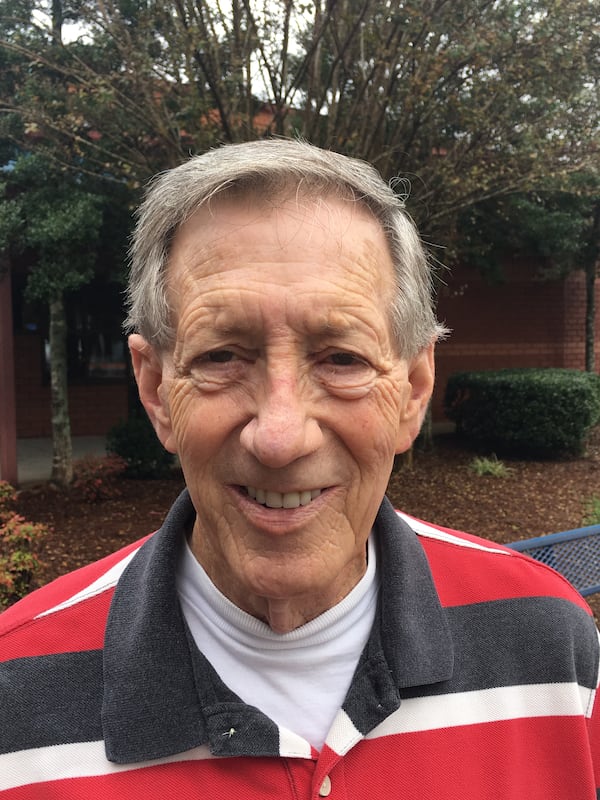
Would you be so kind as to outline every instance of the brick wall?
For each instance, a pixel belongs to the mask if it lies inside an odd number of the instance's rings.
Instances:
[[[43,380],[43,341],[38,335],[15,334],[15,364],[17,436],[21,438],[38,437],[47,437],[51,435],[50,394],[50,385]],[[118,383],[78,385],[69,387],[69,406],[72,432],[73,436],[92,435],[104,435],[116,422],[127,417],[127,385]]]

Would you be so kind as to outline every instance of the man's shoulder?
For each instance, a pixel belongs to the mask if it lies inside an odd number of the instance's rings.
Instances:
[[[105,622],[115,585],[123,572],[140,547],[150,537],[144,537],[95,562],[66,574],[28,595],[0,615],[0,661],[17,657],[41,655],[60,652],[101,648]]]
[[[437,589],[444,605],[539,597],[549,597],[574,603],[590,614],[589,606],[564,577],[548,566],[503,545],[472,534],[422,521],[398,511],[398,515],[417,535],[427,557]]]

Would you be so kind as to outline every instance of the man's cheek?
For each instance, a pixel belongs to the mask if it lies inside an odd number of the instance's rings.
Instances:
[[[405,381],[396,383],[393,379],[386,379],[378,384],[377,389],[373,392],[369,409],[365,416],[366,422],[372,426],[374,435],[378,432],[385,437],[395,431],[402,418],[410,397],[410,385]]]

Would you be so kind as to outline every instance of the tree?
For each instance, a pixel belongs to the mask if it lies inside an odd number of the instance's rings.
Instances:
[[[95,249],[102,223],[102,211],[98,195],[86,191],[73,180],[49,171],[41,158],[32,156],[21,156],[4,175],[10,196],[0,202],[0,218],[12,219],[13,223],[0,243],[3,250],[12,250],[13,258],[20,256],[22,261],[30,265],[26,291],[29,299],[45,302],[49,313],[49,350],[53,448],[52,481],[62,486],[68,485],[72,478],[72,453],[67,391],[67,331],[65,309],[65,296],[91,279],[96,258]]]
[[[4,113],[4,135],[23,145],[41,150],[63,165],[81,168],[139,186],[151,175],[217,143],[286,132],[373,161],[388,179],[401,174],[412,183],[411,212],[429,236],[445,241],[459,212],[483,200],[533,188],[551,175],[557,181],[588,167],[598,154],[598,47],[600,34],[596,4],[588,0],[331,0],[300,3],[293,0],[231,0],[227,7],[211,0],[102,0],[74,0],[63,8],[63,19],[78,19],[80,36],[65,42],[50,26],[45,31],[31,14],[36,2],[11,1],[22,9],[19,20],[2,18],[13,34],[4,43],[1,106]],[[408,192],[408,180],[394,183],[400,193]]]
[[[218,143],[281,134],[302,136],[319,145],[372,161],[403,197],[427,240],[445,246],[446,262],[456,253],[456,222],[465,212],[487,203],[540,190],[551,180],[556,191],[568,189],[570,176],[592,170],[598,157],[600,110],[599,16],[595,0],[290,0],[160,0],[52,0],[49,9],[42,0],[4,0],[0,22],[0,140],[42,155],[64,170],[138,188],[152,175]],[[69,23],[78,25],[66,36]]]
[[[502,264],[507,254],[529,256],[538,265],[538,274],[543,279],[551,279],[564,276],[574,270],[583,270],[585,274],[586,292],[585,337],[585,367],[587,371],[595,371],[595,333],[596,323],[595,290],[600,254],[600,180],[595,172],[573,174],[561,186],[549,179],[538,190],[491,199],[472,207],[459,216],[456,237],[456,248],[462,261],[475,267],[491,281],[503,280]]]
[[[595,371],[595,348],[596,308],[595,295],[596,281],[600,267],[600,197],[596,197],[593,202],[591,213],[591,224],[585,263],[586,283],[586,298],[585,367],[587,371],[591,372]]]
[[[2,183],[6,191],[0,204],[0,248],[28,270],[26,294],[30,300],[42,301],[47,306],[49,323],[49,355],[53,451],[52,480],[63,487],[71,482],[73,470],[67,383],[68,375],[66,297],[91,280],[94,274],[112,268],[114,252],[127,234],[122,231],[122,220],[115,224],[104,243],[99,243],[103,223],[116,208],[122,213],[126,200],[121,182],[108,188],[105,181],[91,179],[78,149],[70,145],[62,150],[58,159],[56,149],[35,146],[35,129],[19,118],[8,115],[0,148],[4,170]],[[60,112],[64,91],[61,69],[63,24],[78,19],[77,10],[62,0],[51,0],[48,30],[44,31],[36,26],[34,13],[41,9],[31,0],[10,0],[3,3],[2,29],[12,47],[0,54],[2,93],[37,102],[35,91],[45,91],[44,100]],[[47,58],[47,64],[23,62],[22,55],[24,45]]]

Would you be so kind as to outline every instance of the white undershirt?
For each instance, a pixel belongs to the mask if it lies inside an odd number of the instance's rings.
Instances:
[[[257,707],[279,725],[301,736],[319,750],[344,699],[361,653],[367,641],[375,616],[378,587],[376,576],[376,550],[371,533],[368,545],[368,564],[366,573],[349,594],[338,604],[310,622],[286,634],[277,634],[266,624],[238,608],[216,588],[192,553],[186,541],[178,566],[177,586],[184,615],[196,643],[224,682],[245,702]]]

